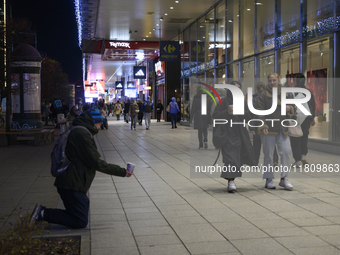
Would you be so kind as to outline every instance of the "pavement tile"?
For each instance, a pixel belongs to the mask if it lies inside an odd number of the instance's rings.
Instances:
[[[243,240],[231,240],[230,242],[244,255],[254,255],[273,254],[278,254],[283,255],[294,254],[291,252],[276,241],[270,238],[259,238],[257,239],[249,239],[245,241]]]
[[[181,255],[185,255],[190,254],[187,250],[183,244],[172,244],[170,245],[163,245],[147,247],[139,247],[140,253],[142,255],[172,255],[176,254]]]
[[[291,248],[291,250],[294,254],[299,255],[318,255],[323,254],[332,255],[336,255],[340,254],[340,249],[330,246],[326,246],[322,247],[313,247],[295,248]]]

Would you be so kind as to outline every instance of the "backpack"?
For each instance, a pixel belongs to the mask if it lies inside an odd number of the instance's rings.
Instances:
[[[51,174],[54,178],[62,174],[68,167],[71,162],[70,161],[67,157],[65,153],[65,150],[67,142],[68,136],[72,130],[79,128],[84,129],[92,135],[88,129],[86,127],[82,126],[71,126],[57,141],[55,145],[51,154]]]
[[[147,103],[145,105],[144,111],[147,112],[151,112],[151,103],[147,101]]]
[[[55,109],[62,109],[63,106],[61,100],[54,100],[53,105]]]

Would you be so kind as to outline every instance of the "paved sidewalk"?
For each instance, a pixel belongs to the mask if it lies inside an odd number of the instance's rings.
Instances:
[[[149,131],[143,126],[138,126],[136,131],[130,129],[128,124],[109,116],[109,130],[101,130],[95,138],[99,149],[106,161],[121,165],[131,161],[136,164],[135,175],[130,178],[112,177],[98,172],[89,193],[91,203],[90,210],[90,225],[84,230],[74,230],[55,225],[51,227],[51,235],[82,235],[82,254],[101,255],[129,255],[140,254],[144,255],[227,254],[340,254],[340,179],[338,173],[320,175],[308,173],[291,175],[290,181],[294,186],[294,191],[286,191],[278,187],[278,173],[275,181],[277,190],[264,190],[264,182],[259,174],[248,173],[235,181],[239,192],[232,194],[227,193],[227,181],[216,176],[207,174],[202,178],[194,178],[189,167],[202,162],[207,164],[215,160],[217,153],[210,141],[208,150],[198,150],[197,133],[184,125],[172,130],[169,123],[152,123]],[[30,213],[36,202],[49,207],[62,206],[50,175],[50,154],[54,145],[38,147],[27,145],[11,145],[10,147],[0,148],[0,216],[0,225],[4,230],[14,218],[13,210],[16,206]],[[340,164],[339,156],[314,151],[310,151],[308,157],[309,163]]]

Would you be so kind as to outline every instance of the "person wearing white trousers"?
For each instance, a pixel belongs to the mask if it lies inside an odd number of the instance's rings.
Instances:
[[[288,136],[288,128],[281,126],[281,121],[287,118],[290,118],[294,116],[294,107],[287,105],[286,108],[286,116],[281,115],[281,88],[282,86],[279,81],[279,74],[273,73],[268,75],[268,83],[264,91],[259,94],[257,100],[255,108],[259,110],[266,110],[270,109],[273,103],[273,88],[277,88],[277,106],[275,111],[267,116],[258,116],[265,124],[258,128],[258,132],[262,137],[264,157],[264,163],[262,167],[263,175],[263,179],[266,179],[265,188],[271,189],[275,189],[276,187],[273,181],[274,177],[274,172],[281,171],[281,177],[279,185],[285,189],[290,190],[294,187],[287,179],[288,173],[290,169],[290,159],[291,151],[290,140]],[[281,165],[279,165],[274,168],[273,155],[276,145],[281,159]],[[278,120],[272,122],[269,120]]]

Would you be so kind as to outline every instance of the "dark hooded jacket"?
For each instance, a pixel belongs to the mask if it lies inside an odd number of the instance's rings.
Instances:
[[[66,155],[71,162],[66,171],[56,178],[54,185],[59,188],[60,188],[78,191],[86,193],[89,189],[95,176],[96,170],[111,175],[125,177],[126,173],[126,169],[114,164],[110,164],[99,158],[102,156],[98,153],[93,135],[98,134],[98,131],[94,124],[93,120],[89,111],[86,111],[75,119],[72,124],[75,126],[85,126],[90,132],[90,133],[83,129],[76,129],[72,130],[68,137],[68,139],[65,151]]]
[[[228,120],[228,124],[220,125],[223,130],[225,134],[223,137],[224,143],[222,149],[223,162],[226,165],[235,166],[238,171],[243,164],[246,164],[252,166],[256,165],[255,155],[254,152],[247,128],[240,124],[234,124],[231,128],[230,121],[241,123],[245,121],[245,124],[252,116],[248,109],[248,108],[245,102],[245,115],[228,115],[228,106],[231,105],[229,96],[222,99],[222,106],[219,104],[217,105],[213,115],[213,119],[224,119]],[[240,171],[235,177],[241,177],[241,172]]]

